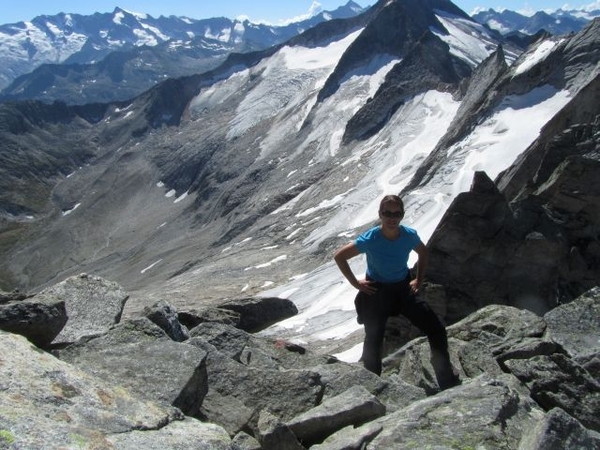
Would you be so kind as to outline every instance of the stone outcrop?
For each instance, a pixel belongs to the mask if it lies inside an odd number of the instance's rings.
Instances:
[[[146,318],[122,322],[103,335],[80,341],[55,353],[63,360],[86,369],[91,373],[108,381],[112,384],[125,387],[143,398],[178,407],[185,415],[193,417],[197,415],[208,388],[206,366],[206,353],[200,349],[171,340],[160,328]]]
[[[458,195],[447,211],[428,243],[431,255],[430,281],[444,286],[447,296],[453,299],[447,306],[447,322],[452,323],[486,305],[497,303],[515,306],[543,314],[562,303],[567,302],[600,283],[597,267],[597,238],[593,235],[591,223],[600,220],[600,210],[594,207],[596,201],[582,198],[581,202],[574,200],[585,195],[585,174],[594,174],[596,170],[565,173],[574,162],[567,161],[558,168],[552,184],[555,195],[551,194],[549,184],[537,194],[511,204],[484,172],[476,173],[470,191]],[[580,164],[597,165],[595,160],[581,158]],[[597,199],[595,190],[588,195]],[[574,222],[567,221],[565,217],[571,217]]]
[[[600,335],[600,288],[594,288],[580,297],[541,316],[527,310],[501,304],[486,306],[447,328],[452,362],[463,384],[441,392],[435,380],[428,343],[424,337],[415,338],[385,358],[381,378],[367,371],[359,364],[349,364],[292,343],[253,334],[219,321],[203,321],[190,330],[190,338],[180,341],[145,316],[116,323],[105,332],[81,338],[48,354],[16,334],[0,332],[0,447],[10,449],[38,449],[51,444],[58,447],[138,449],[156,446],[171,448],[331,450],[349,448],[365,449],[427,447],[453,448],[457,445],[479,448],[533,450],[557,448],[600,449],[600,424],[597,413],[600,406],[600,353],[594,337]],[[168,312],[169,325],[177,328],[178,311],[166,302],[159,302],[151,312]]]
[[[173,306],[164,301],[160,301],[155,304],[144,308],[142,314],[162,329],[172,340],[179,342],[187,340],[190,337],[188,328],[180,322],[177,311]]]
[[[49,299],[55,298],[64,300],[67,312],[68,320],[65,326],[52,343],[56,345],[74,342],[81,338],[103,333],[120,321],[124,305],[128,298],[128,294],[116,283],[98,277],[85,274],[81,274],[67,279],[37,294],[34,298]]]
[[[0,305],[5,304],[12,301],[16,301],[23,300],[27,298],[27,295],[22,293],[18,290],[14,290],[11,292],[6,292],[0,291]]]
[[[149,448],[142,442],[163,442],[165,447],[230,449],[229,438],[222,428],[185,417],[176,408],[159,406],[153,402],[142,400],[123,387],[103,380],[37,349],[23,337],[0,331],[0,447],[4,449],[77,448]]]

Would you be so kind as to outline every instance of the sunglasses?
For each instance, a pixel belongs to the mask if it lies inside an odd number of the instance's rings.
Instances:
[[[385,217],[388,218],[402,218],[404,213],[401,211],[391,211],[383,210],[385,211],[380,211],[380,214]]]

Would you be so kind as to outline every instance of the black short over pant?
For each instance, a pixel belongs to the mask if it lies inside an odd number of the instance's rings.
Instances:
[[[365,338],[363,348],[362,360],[365,368],[374,373],[380,375],[382,370],[382,351],[386,324],[388,317],[401,314],[422,331],[428,338],[432,354],[432,362],[437,361],[435,365],[441,367],[441,374],[443,378],[452,377],[452,371],[448,351],[448,341],[445,327],[436,314],[427,303],[411,293],[409,283],[411,278],[407,278],[399,283],[376,283],[377,292],[370,296],[362,292],[358,293],[355,300],[359,323],[363,323],[365,328]],[[437,376],[438,369],[434,367]],[[446,384],[445,380],[439,384]]]

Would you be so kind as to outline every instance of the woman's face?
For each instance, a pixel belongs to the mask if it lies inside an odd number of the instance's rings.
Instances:
[[[381,220],[384,227],[397,227],[400,222],[403,218],[404,212],[400,205],[392,202],[388,202],[383,204],[379,212],[379,216]]]

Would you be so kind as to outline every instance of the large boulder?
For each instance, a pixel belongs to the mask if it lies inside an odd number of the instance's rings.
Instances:
[[[314,408],[288,421],[287,425],[294,434],[303,444],[308,446],[321,442],[330,435],[348,426],[359,426],[385,415],[386,410],[384,405],[372,394],[362,386],[354,386],[335,397],[329,398]]]
[[[240,314],[240,321],[237,326],[244,331],[253,332],[258,332],[282,320],[292,317],[298,313],[298,309],[291,300],[285,299],[269,297],[260,298],[253,298],[245,298],[230,300],[219,305],[219,308],[236,312]]]
[[[59,300],[65,303],[68,319],[66,325],[53,341],[53,345],[59,346],[74,342],[83,337],[101,334],[120,321],[124,306],[128,298],[128,294],[116,283],[99,277],[86,274],[81,274],[66,279],[62,282],[48,288],[33,297],[34,300],[47,302]]]
[[[80,341],[56,352],[60,358],[110,382],[115,385],[124,386],[141,397],[180,408],[187,415],[193,417],[198,416],[201,404],[208,389],[206,361],[206,353],[197,347],[173,341],[161,329],[145,317],[123,322],[102,335]]]
[[[572,357],[583,357],[600,353],[600,303],[600,287],[596,287],[581,296],[575,301],[560,306],[547,313],[544,317],[547,327],[545,335],[547,339],[558,343]]]
[[[523,438],[519,446],[519,450],[541,450],[566,449],[600,449],[600,434],[587,429],[578,421],[560,408],[554,408],[548,413],[544,419],[538,423],[532,431]]]
[[[529,199],[516,206],[509,204],[504,196],[485,173],[476,171],[470,191],[459,194],[447,210],[429,241],[430,261],[428,276],[431,282],[443,285],[452,302],[448,302],[446,319],[452,323],[489,304],[504,304],[530,310],[542,315],[554,307],[558,303],[559,281],[568,271],[570,244],[564,229],[548,215],[545,207],[539,199]]]
[[[600,385],[585,369],[563,354],[556,353],[548,356],[542,355],[527,359],[509,360],[505,363],[509,370],[525,384],[531,392],[531,397],[547,411],[556,408],[561,408],[579,421],[586,427],[600,433],[600,417],[598,413],[600,409]]]
[[[180,323],[177,309],[172,305],[163,300],[161,300],[150,306],[145,307],[142,314],[162,329],[172,339],[177,342],[181,342],[187,340],[189,337],[189,329]]]
[[[23,337],[0,331],[0,447],[8,449],[75,448],[118,448],[122,450],[136,450],[140,448],[150,448],[159,443],[160,448],[178,448],[182,449],[209,448],[217,450],[231,449],[229,438],[223,428],[183,417],[180,411],[136,396],[122,385],[105,381],[37,349]]]
[[[219,418],[210,412],[221,408],[219,415],[232,416],[239,415],[239,410],[247,410],[251,413],[248,422],[237,426],[256,429],[259,412],[266,409],[284,421],[312,408],[317,405],[322,397],[323,389],[318,373],[305,369],[266,369],[245,365],[233,359],[199,337],[194,337],[187,342],[208,352],[206,363],[209,390],[201,409],[202,418],[215,423]],[[232,412],[222,411],[224,406],[230,406],[234,408]],[[235,434],[241,429],[229,429],[230,433]],[[220,403],[215,406],[215,401]]]

